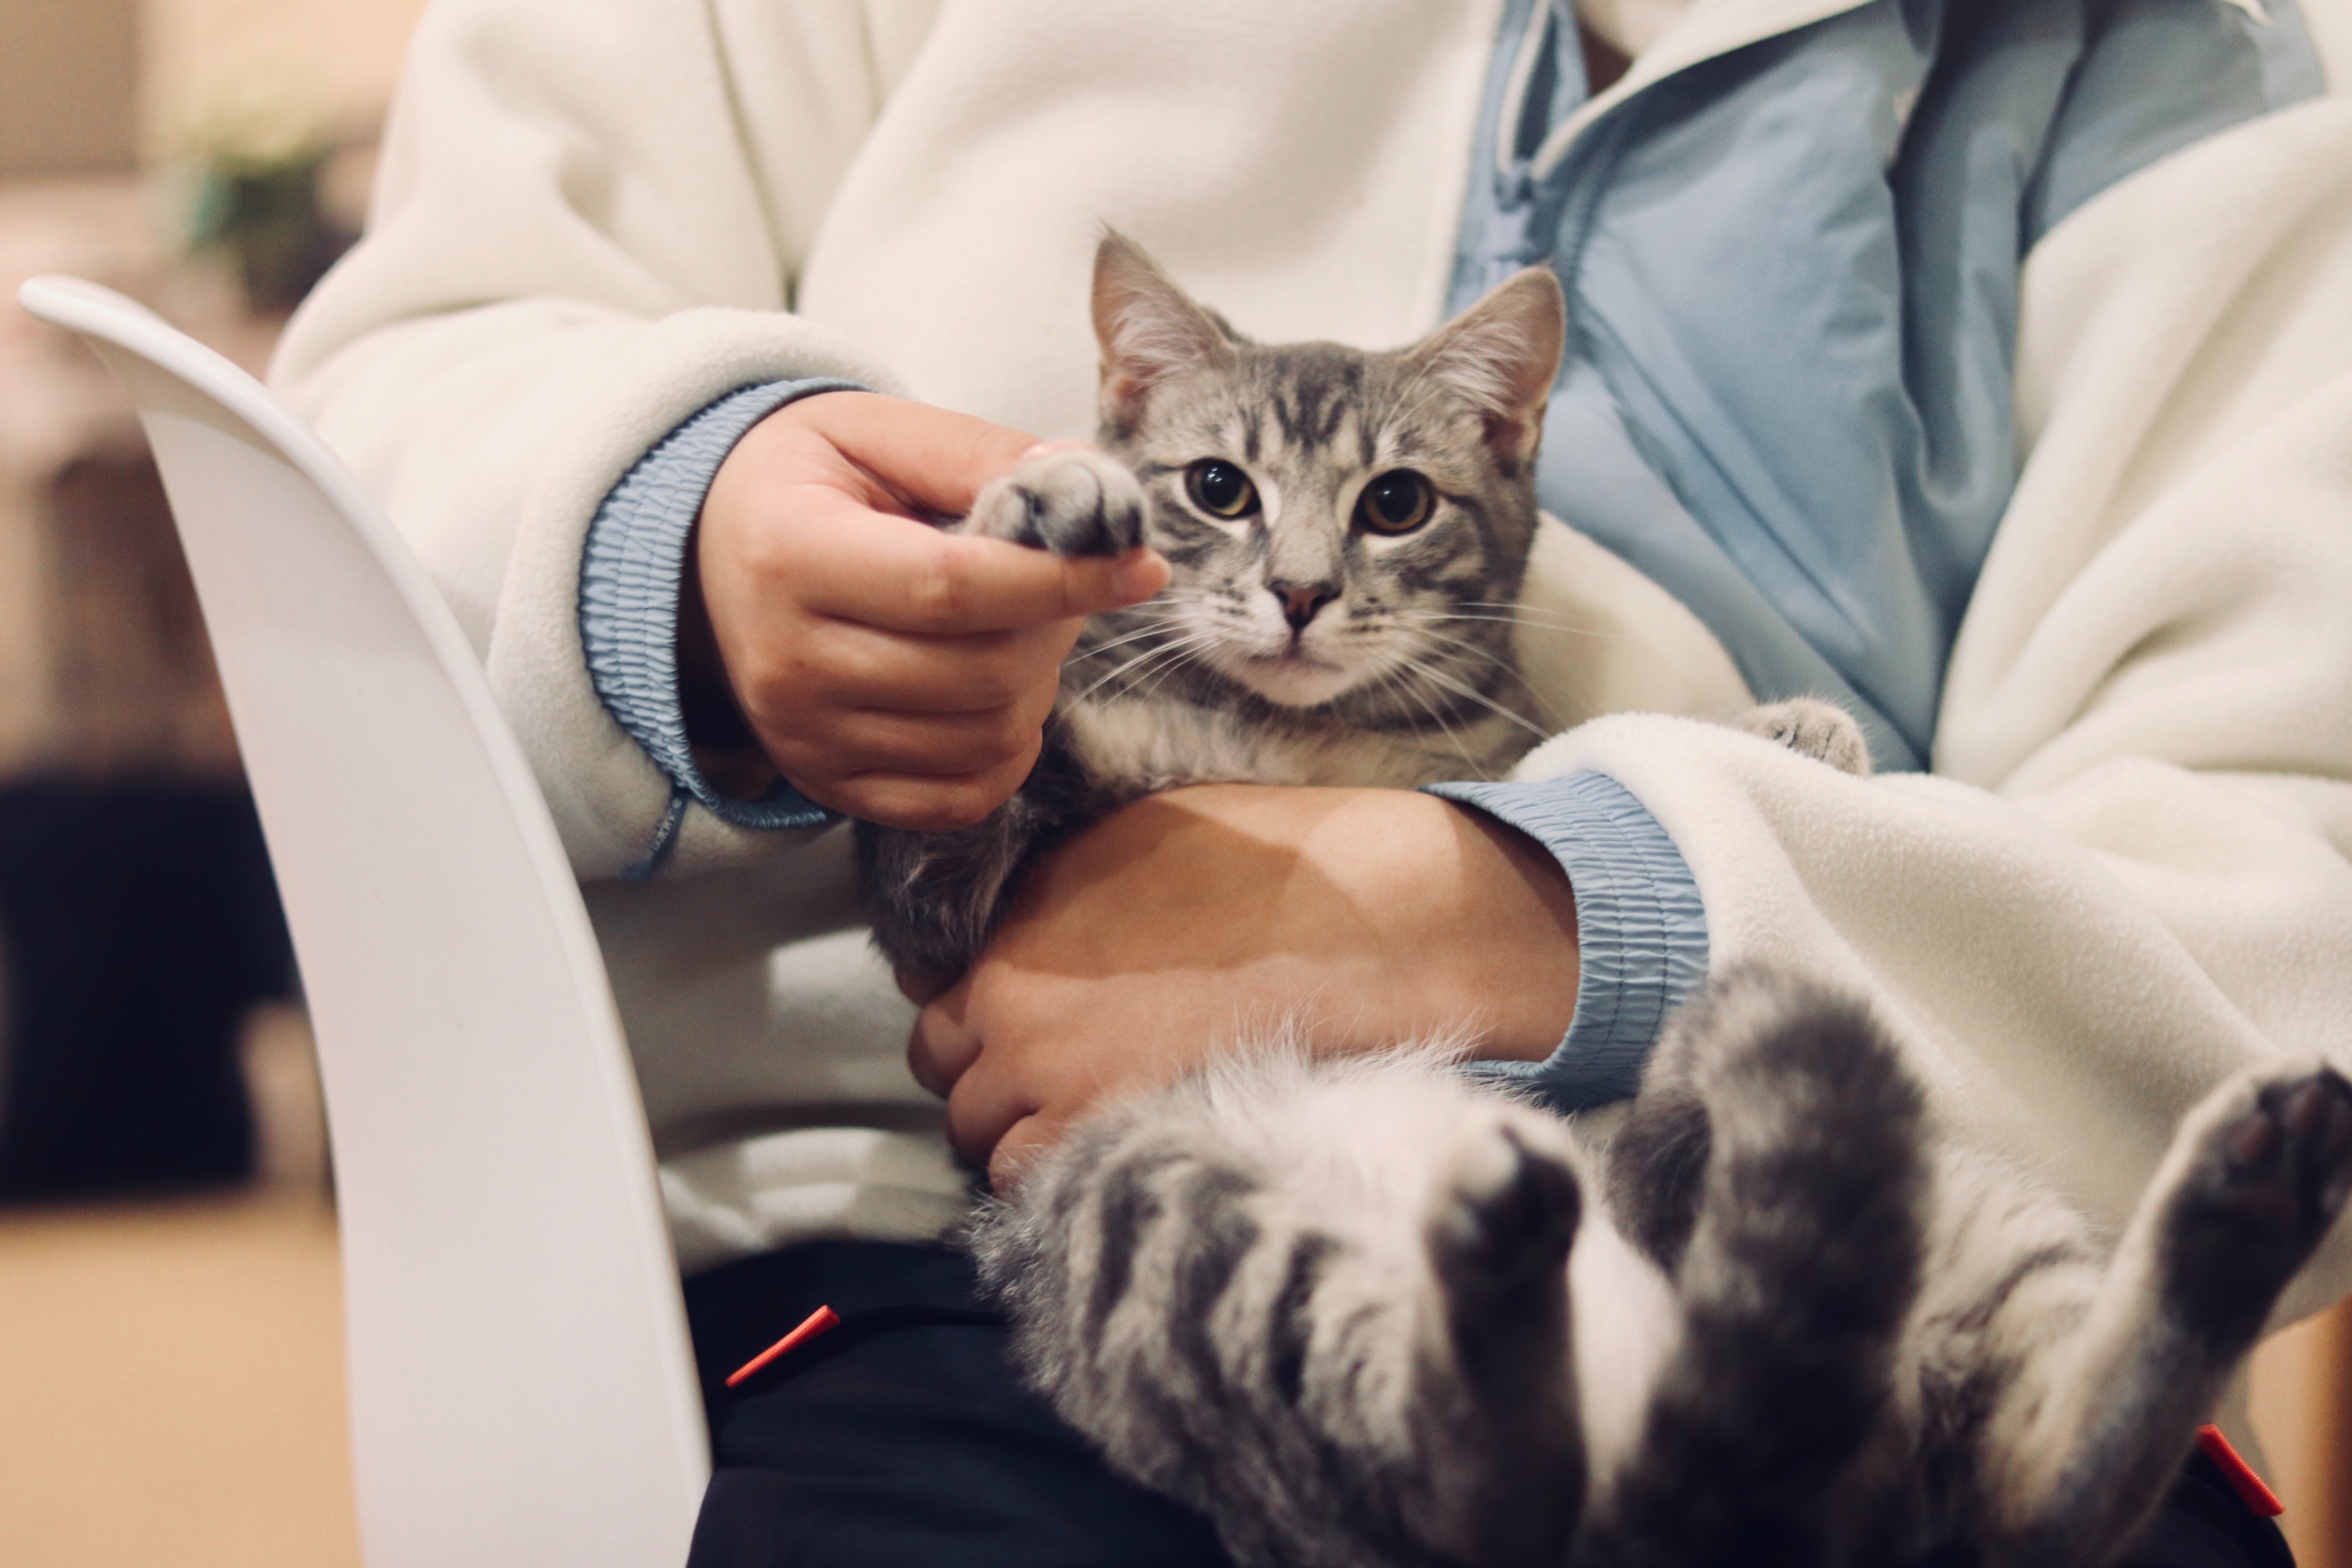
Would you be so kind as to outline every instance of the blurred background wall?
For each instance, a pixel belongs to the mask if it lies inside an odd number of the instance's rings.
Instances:
[[[139,134],[142,7],[138,0],[8,0],[5,51],[0,51],[0,177],[87,174],[126,172],[135,165]]]
[[[140,1563],[246,1568],[356,1563],[341,1364],[340,1293],[327,1153],[308,1035],[272,886],[191,591],[144,444],[110,381],[84,351],[16,310],[16,284],[38,271],[76,272],[128,291],[252,370],[265,363],[287,308],[357,229],[378,128],[421,0],[0,0],[0,1562],[64,1568]]]
[[[423,0],[5,0],[0,18],[0,178],[120,174],[171,151],[173,136],[224,93],[243,92],[256,78],[299,83],[321,109],[360,130],[378,120],[397,74],[399,59]]]

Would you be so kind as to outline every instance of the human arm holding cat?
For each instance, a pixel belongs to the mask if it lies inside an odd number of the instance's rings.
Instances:
[[[943,532],[925,518],[968,511],[981,482],[1011,467],[1037,443],[1021,433],[908,401],[859,394],[800,400],[761,420],[730,451],[701,505],[679,647],[702,652],[702,668],[683,672],[741,713],[752,767],[765,763],[816,804],[869,821],[924,829],[968,824],[1000,805],[1027,775],[1057,688],[1059,668],[1086,616],[1148,599],[1166,583],[1166,565],[1148,553],[1067,559],[990,539]]]
[[[1255,1026],[1279,1021],[1322,1054],[1381,1049],[1404,1037],[1456,1037],[1485,1058],[1538,1062],[1552,1055],[1572,1022],[1580,979],[1576,897],[1557,862],[1539,846],[1489,816],[1425,795],[1394,791],[1206,784],[1150,798],[1112,816],[1045,860],[1016,896],[999,937],[982,963],[922,1014],[909,1052],[919,1080],[948,1099],[950,1138],[1003,1179],[1105,1090],[1154,1085],[1206,1060]]]
[[[705,409],[635,466],[601,508],[584,542],[580,632],[597,692],[614,719],[673,781],[672,805],[631,880],[660,868],[692,803],[730,826],[768,830],[823,824],[827,809],[935,827],[983,814],[1016,787],[1034,759],[1060,665],[1086,615],[1150,596],[1166,574],[1151,557],[1075,562],[940,531],[924,516],[969,507],[982,484],[1036,444],[1020,432],[905,401],[806,382],[746,388]]]

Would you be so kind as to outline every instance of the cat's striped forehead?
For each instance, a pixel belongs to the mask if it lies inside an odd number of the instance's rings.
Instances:
[[[1265,471],[1336,475],[1407,464],[1428,468],[1443,483],[1475,488],[1490,462],[1478,442],[1477,413],[1418,374],[1402,354],[1369,353],[1328,342],[1243,347],[1226,365],[1172,380],[1152,400],[1134,437],[1160,463],[1217,456]]]

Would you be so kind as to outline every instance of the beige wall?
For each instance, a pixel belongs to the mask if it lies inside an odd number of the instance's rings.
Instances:
[[[259,91],[341,129],[368,129],[388,102],[408,36],[425,0],[0,0],[0,179],[128,172],[141,156],[168,155],[193,118],[225,95]]]
[[[139,75],[140,0],[0,0],[0,178],[101,174],[127,170],[136,154],[135,112]]]
[[[362,128],[378,117],[392,95],[407,39],[425,0],[143,0],[147,78],[141,99],[141,145],[152,151],[166,150],[174,133],[217,96],[253,86],[287,94],[341,126]],[[47,3],[84,4],[88,0],[43,0]]]

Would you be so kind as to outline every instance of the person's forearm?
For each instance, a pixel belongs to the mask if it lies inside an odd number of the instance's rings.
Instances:
[[[1554,858],[1494,819],[1428,795],[1399,791],[1232,784],[1180,789],[1129,805],[1051,851],[1028,875],[990,949],[966,977],[926,1008],[909,1049],[918,1080],[950,1098],[949,1131],[959,1148],[1005,1176],[1103,1096],[1154,1085],[1279,1031],[1317,1055],[1343,1055],[1422,1041],[1460,1041],[1475,1056],[1540,1063],[1556,1052],[1573,1018],[1580,978],[1575,897]]]
[[[1477,1058],[1540,1061],[1556,1050],[1573,1020],[1579,979],[1576,901],[1567,876],[1541,846],[1488,815],[1430,796],[1382,791],[1270,790],[1251,786],[1207,786],[1167,797],[1176,809],[1213,811],[1218,830],[1261,834],[1269,857],[1297,856],[1296,879],[1328,879],[1329,886],[1280,899],[1271,912],[1278,942],[1295,944],[1301,965],[1321,970],[1335,1036],[1350,1045],[1377,1046],[1409,1037],[1466,1035]]]

